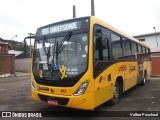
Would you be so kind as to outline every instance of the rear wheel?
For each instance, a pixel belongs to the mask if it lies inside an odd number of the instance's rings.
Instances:
[[[139,84],[142,86],[144,86],[146,84],[146,80],[147,76],[146,71],[145,71],[143,79],[141,83]]]
[[[114,88],[114,92],[113,97],[109,102],[109,104],[113,105],[117,103],[119,101],[120,97],[120,92],[121,94],[120,89],[120,85],[117,81]]]

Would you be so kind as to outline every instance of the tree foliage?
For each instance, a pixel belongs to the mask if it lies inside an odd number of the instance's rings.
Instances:
[[[25,51],[25,44],[26,44],[26,51],[29,51],[30,50],[30,46],[29,46],[25,43],[23,42],[20,42],[8,40],[7,42],[8,42],[10,47],[9,50],[21,51]]]

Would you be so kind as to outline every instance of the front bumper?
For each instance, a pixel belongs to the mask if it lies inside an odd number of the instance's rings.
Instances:
[[[78,96],[71,95],[71,96],[60,95],[50,94],[44,93],[37,91],[36,91],[32,89],[32,99],[38,101],[46,102],[50,99],[52,99],[58,101],[58,105],[61,106],[63,106],[73,108],[88,110],[93,110],[95,105],[94,104],[94,94],[95,93],[91,92]]]

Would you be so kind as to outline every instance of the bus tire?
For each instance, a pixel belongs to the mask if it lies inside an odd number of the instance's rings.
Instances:
[[[142,82],[138,85],[142,86],[145,86],[146,82],[147,74],[145,70],[143,79]]]
[[[117,84],[115,84],[113,97],[109,102],[110,105],[113,105],[119,102],[121,95],[120,96],[121,92],[120,87],[121,89],[120,84],[117,80],[116,83]]]

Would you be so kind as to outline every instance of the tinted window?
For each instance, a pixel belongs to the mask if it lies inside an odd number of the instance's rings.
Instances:
[[[94,34],[93,38],[94,38],[93,40],[94,44],[93,49],[94,47],[94,70],[93,74],[94,78],[96,77],[108,67],[108,66],[107,62],[108,63],[110,59],[109,49],[110,47],[109,43],[110,45],[110,31],[107,29],[103,27],[97,25],[95,26],[94,27]]]
[[[102,45],[103,45],[105,49],[103,49],[103,60],[109,60],[109,49],[108,51],[109,47],[109,43],[110,35],[110,31],[104,28],[102,28]]]
[[[111,36],[112,50],[113,57],[114,59],[118,59],[123,57],[122,51],[121,38],[117,35],[112,33]]]
[[[109,59],[109,49],[108,45],[109,46],[108,44],[110,36],[109,37],[110,33],[109,30],[103,28],[99,26],[95,26],[94,29],[94,59],[95,63],[99,61],[108,61]]]
[[[132,42],[131,42],[132,54],[133,55],[137,54],[137,47],[136,43]]]
[[[122,38],[123,47],[124,55],[125,56],[130,56],[131,54],[131,48],[130,41],[128,39],[124,38]]]
[[[145,48],[145,53],[148,53],[147,48]]]
[[[140,45],[138,45],[138,53],[141,54],[142,52],[142,46]]]
[[[145,47],[142,47],[142,53],[145,54],[146,52],[145,51]]]

